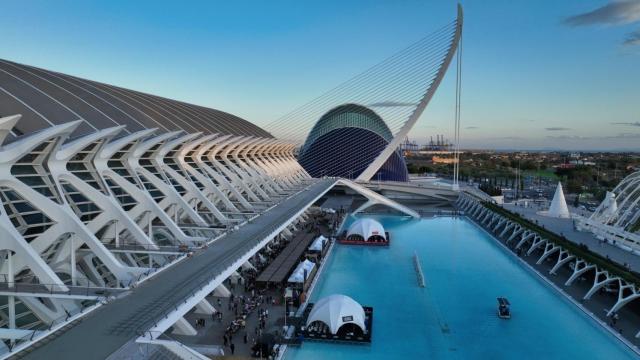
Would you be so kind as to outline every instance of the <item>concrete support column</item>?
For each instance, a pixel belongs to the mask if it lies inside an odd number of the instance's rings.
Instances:
[[[538,260],[535,264],[540,264],[548,257],[557,251],[560,251],[561,249],[560,247],[552,243],[548,243],[545,245],[545,249],[543,254]]]
[[[596,267],[592,264],[589,264],[583,260],[582,259],[578,259],[575,264],[574,266],[573,273],[569,279],[565,282],[565,286],[569,286],[580,276],[586,272]]]
[[[9,326],[10,329],[15,329],[16,327],[15,299],[15,296],[8,296],[8,300]],[[13,289],[15,280],[14,276],[13,261],[13,255],[11,250],[7,250],[7,257],[8,279],[7,277],[8,283],[8,287]]]
[[[74,241],[76,234],[71,234],[70,239],[69,237],[70,247],[70,268],[71,284],[72,286],[76,284],[76,251]]]
[[[192,336],[197,335],[197,330],[183,317],[182,317],[173,325],[173,329],[172,334],[179,335]]]
[[[561,249],[556,263],[552,269],[550,270],[550,274],[551,274],[555,275],[558,269],[568,262],[574,259],[576,257],[567,251],[568,250]]]
[[[623,280],[619,280],[620,284],[618,295],[618,299],[612,308],[608,311],[607,316],[611,316],[617,311],[625,305],[630,302],[640,297],[640,293],[637,292],[635,285],[627,283],[623,284]],[[628,292],[629,294],[625,296],[625,292]]]
[[[198,302],[198,303],[195,307],[196,310],[194,312],[197,314],[211,315],[217,313],[216,309],[212,306],[206,298],[205,298]]]
[[[151,212],[149,212],[148,215],[149,216],[148,223],[148,235],[150,240],[153,240],[152,225],[153,216]]]
[[[119,248],[120,244],[119,238],[118,221],[117,219],[115,222],[114,220],[114,224],[115,240],[115,247],[118,248]]]
[[[213,292],[213,295],[219,297],[230,297],[231,293],[224,285],[220,284]]]
[[[532,245],[530,247],[527,252],[527,256],[532,254],[534,250],[543,245],[547,243],[546,239],[541,238],[536,236],[533,241]]]
[[[616,277],[610,277],[608,272],[605,270],[596,269],[596,274],[594,280],[593,286],[592,287],[583,298],[583,300],[587,300],[591,298],[597,291],[608,283],[620,279]]]

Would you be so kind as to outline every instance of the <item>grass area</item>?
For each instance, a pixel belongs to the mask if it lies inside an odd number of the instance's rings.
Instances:
[[[483,205],[493,211],[515,222],[528,229],[538,233],[539,235],[560,246],[567,250],[577,257],[581,258],[586,261],[608,271],[612,275],[618,276],[623,279],[631,283],[640,284],[640,274],[628,270],[621,265],[609,260],[601,255],[591,251],[587,246],[574,243],[522,217],[518,214],[513,213],[497,205],[487,202],[482,202]]]
[[[541,169],[539,170],[530,170],[524,171],[524,176],[529,176],[545,178],[552,180],[558,180],[559,178],[554,172],[552,169]]]

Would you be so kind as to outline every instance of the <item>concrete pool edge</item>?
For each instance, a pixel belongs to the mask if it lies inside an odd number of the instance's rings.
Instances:
[[[498,239],[484,228],[478,224],[471,218],[466,215],[460,215],[486,234],[500,246],[500,249],[519,262],[527,270],[536,275],[536,279],[543,280],[540,282],[558,292],[564,300],[575,306],[592,321],[611,335],[612,335],[639,357],[640,355],[640,348],[630,342],[616,331],[609,326],[581,304],[541,273],[515,254]]]

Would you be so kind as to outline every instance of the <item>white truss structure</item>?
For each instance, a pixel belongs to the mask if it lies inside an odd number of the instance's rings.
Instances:
[[[581,229],[585,229],[590,231],[600,238],[624,248],[640,254],[640,172],[634,172],[622,180],[612,191],[607,193],[607,195],[603,201],[589,218],[578,218],[578,225]]]
[[[640,232],[640,171],[631,174],[625,178],[613,189],[590,217],[590,220],[596,221],[635,233]]]
[[[0,117],[0,196],[3,206],[0,210],[0,289],[3,301],[0,307],[1,348],[9,348],[22,336],[33,336],[37,330],[46,330],[70,318],[89,303],[94,303],[111,291],[129,288],[145,277],[182,257],[183,250],[204,245],[220,236],[226,229],[242,223],[302,186],[310,178],[294,158],[294,145],[276,139],[245,136],[175,132],[161,132],[151,129],[127,133],[121,125],[101,130],[73,139],[69,137],[82,121],[72,121],[22,136],[7,145],[5,141],[22,116]]]

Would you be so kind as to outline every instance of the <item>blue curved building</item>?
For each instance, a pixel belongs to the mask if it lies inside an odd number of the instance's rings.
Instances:
[[[393,135],[383,119],[374,111],[367,107],[356,104],[344,104],[332,109],[323,115],[313,127],[300,151],[299,162],[312,177],[332,176],[351,178],[357,178],[393,140]],[[399,150],[395,150],[373,177],[374,180],[398,181],[408,181],[408,174],[405,162]]]

